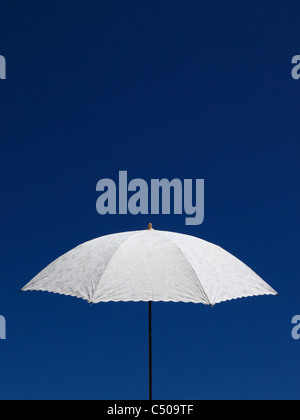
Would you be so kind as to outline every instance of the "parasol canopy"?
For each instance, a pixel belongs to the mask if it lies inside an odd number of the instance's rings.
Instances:
[[[265,282],[253,271],[241,261],[220,247],[196,237],[177,233],[155,230],[149,226],[148,230],[127,232],[108,235],[90,241],[80,245],[62,256],[53,262],[29,282],[22,290],[45,291],[78,297],[86,300],[90,303],[114,301],[158,301],[191,302],[212,305],[227,300],[256,295],[276,295],[276,291]]]

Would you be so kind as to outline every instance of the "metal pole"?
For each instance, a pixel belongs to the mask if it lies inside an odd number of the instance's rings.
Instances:
[[[152,400],[152,324],[151,301],[149,301],[149,400]]]

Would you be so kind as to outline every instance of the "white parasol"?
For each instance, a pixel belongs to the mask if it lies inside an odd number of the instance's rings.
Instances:
[[[178,233],[154,230],[150,223],[147,230],[119,233],[101,237],[82,244],[62,256],[53,262],[28,283],[22,290],[47,291],[82,298],[91,303],[114,301],[149,301],[149,371],[150,399],[152,399],[152,359],[151,302],[158,301],[188,302],[201,303],[212,306],[218,302],[244,297],[263,295],[276,295],[277,293],[251,269],[238,259],[218,246],[195,237]]]

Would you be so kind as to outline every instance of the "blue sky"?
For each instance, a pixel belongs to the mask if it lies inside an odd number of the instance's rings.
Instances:
[[[7,2],[1,6],[0,52],[7,60],[7,80],[0,80],[1,167],[1,219],[0,315],[6,316],[8,339],[0,341],[0,399],[148,399],[148,366],[147,305],[143,303],[111,303],[90,305],[78,299],[45,293],[18,292],[29,280],[54,259],[84,241],[114,232],[144,229],[150,220],[157,229],[190,234],[220,245],[246,263],[279,292],[279,297],[268,296],[237,300],[210,307],[192,304],[159,303],[153,304],[153,398],[159,399],[299,399],[300,342],[291,338],[291,318],[300,313],[299,291],[299,141],[300,81],[291,79],[292,57],[300,53],[298,16],[300,7],[297,1],[226,2],[168,1],[147,3],[135,1],[53,1],[49,4],[31,0],[25,2]],[[205,220],[201,226],[185,226],[183,215],[99,215],[96,211],[96,183],[103,178],[118,179],[119,170],[127,170],[129,178],[205,179]]]

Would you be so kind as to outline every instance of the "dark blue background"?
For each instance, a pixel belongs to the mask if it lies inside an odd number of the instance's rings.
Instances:
[[[280,295],[235,300],[211,307],[192,304],[159,303],[153,304],[153,397],[159,399],[298,399],[299,393],[300,344],[291,337],[291,318],[300,312],[299,291],[299,140],[300,82],[291,79],[292,57],[300,53],[299,32],[299,1],[152,1],[53,1],[49,3],[30,0],[3,2],[0,12],[0,53],[7,59],[7,80],[0,80],[1,192],[1,237],[0,312],[7,320],[7,340],[0,341],[0,399],[146,399],[148,395],[147,305],[143,303],[109,303],[90,306],[82,300],[45,293],[18,293],[19,289],[51,261],[80,243],[109,233],[146,228],[150,220],[157,229],[175,231],[200,237],[221,246],[245,262],[278,291]],[[118,170],[127,170],[129,178],[205,179],[205,222],[199,226],[184,226],[184,216],[100,216],[96,211],[96,182],[102,178],[118,179]]]

